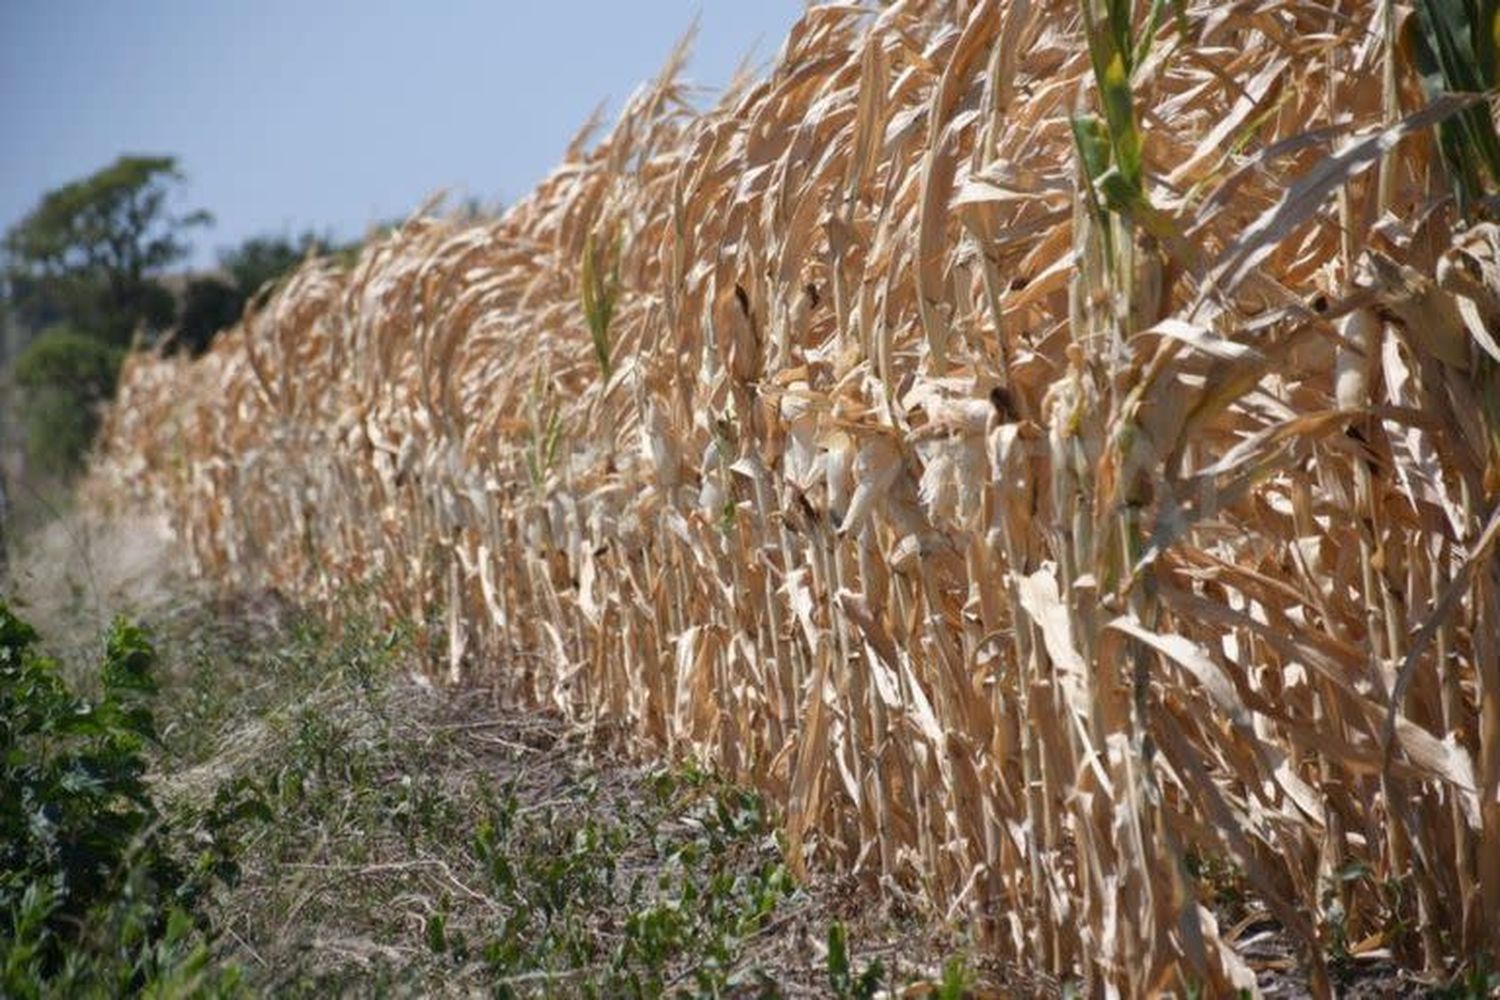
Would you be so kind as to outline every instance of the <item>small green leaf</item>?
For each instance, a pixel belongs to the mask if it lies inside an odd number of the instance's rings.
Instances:
[[[830,986],[837,996],[847,996],[852,986],[845,926],[839,921],[835,920],[829,926],[827,938],[827,953],[826,964]]]
[[[427,919],[425,930],[426,941],[431,951],[437,954],[442,954],[447,950],[446,919],[444,913],[434,913]]]
[[[935,994],[936,1000],[962,1000],[966,993],[969,982],[969,976],[962,956],[954,956],[945,963],[942,980]]]

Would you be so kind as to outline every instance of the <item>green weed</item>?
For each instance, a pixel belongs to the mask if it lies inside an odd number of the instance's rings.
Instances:
[[[235,877],[233,827],[257,809],[236,799],[236,788],[223,789],[211,809],[196,814],[168,815],[146,782],[147,748],[157,742],[150,702],[156,691],[154,649],[141,629],[118,619],[107,636],[97,678],[101,693],[95,701],[76,695],[63,678],[56,661],[39,653],[36,633],[0,601],[0,992],[7,996],[230,995],[240,986],[239,969],[210,963],[211,932],[199,904],[215,883]]]

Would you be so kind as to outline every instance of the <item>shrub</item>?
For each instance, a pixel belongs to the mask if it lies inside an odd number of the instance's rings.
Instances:
[[[210,971],[208,950],[190,915],[206,881],[179,860],[171,829],[145,783],[146,748],[156,737],[147,701],[154,692],[154,651],[142,630],[118,619],[108,635],[100,674],[101,696],[93,701],[71,691],[54,660],[38,652],[36,633],[0,600],[0,994],[8,996],[167,994],[223,994],[235,989],[236,970]]]
[[[46,472],[66,476],[77,469],[98,428],[100,408],[112,395],[123,354],[122,350],[64,326],[58,326],[41,333],[16,359],[13,372],[17,385],[27,393],[24,414],[28,458]]]

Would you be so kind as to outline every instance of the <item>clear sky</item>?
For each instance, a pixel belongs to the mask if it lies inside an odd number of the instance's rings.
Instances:
[[[124,152],[177,155],[188,180],[180,209],[207,208],[218,222],[195,238],[195,264],[212,263],[215,251],[255,234],[290,234],[309,228],[352,239],[373,222],[406,214],[437,188],[506,204],[524,194],[556,163],[568,141],[597,104],[607,100],[611,118],[638,83],[651,77],[697,13],[701,27],[687,75],[695,82],[720,88],[746,54],[762,67],[776,52],[804,4],[797,0],[133,0],[0,0],[0,228],[8,228],[29,210],[45,190],[86,175]]]

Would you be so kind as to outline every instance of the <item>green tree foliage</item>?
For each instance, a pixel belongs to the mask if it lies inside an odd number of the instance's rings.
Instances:
[[[124,345],[139,326],[156,333],[171,323],[174,311],[172,297],[153,277],[184,258],[191,248],[185,236],[193,229],[212,222],[207,212],[172,214],[168,202],[183,178],[172,156],[122,156],[105,169],[46,193],[32,211],[6,233],[4,244],[11,298],[24,323],[34,329],[61,320],[110,343]]]
[[[22,351],[13,365],[13,377],[27,398],[21,413],[28,456],[41,472],[61,477],[75,472],[98,427],[101,407],[111,397],[124,350],[64,326],[49,328]]]
[[[65,326],[50,328],[29,345],[17,359],[14,370],[15,381],[23,388],[54,386],[64,389],[77,398],[90,402],[106,400],[112,390],[123,352]]]
[[[65,476],[77,470],[97,428],[101,404],[111,397],[122,349],[139,330],[152,339],[171,333],[167,348],[202,353],[217,332],[238,322],[248,300],[297,266],[324,241],[311,231],[292,237],[259,236],[219,255],[224,275],[199,276],[186,284],[180,304],[158,276],[187,257],[189,232],[212,221],[205,211],[175,214],[170,203],[183,178],[173,157],[124,155],[103,170],[44,194],[32,211],[4,235],[2,249],[7,305],[17,327],[30,333],[45,331],[16,358],[15,381],[23,391],[22,408],[29,456],[42,472]]]
[[[188,284],[182,300],[181,315],[171,346],[198,354],[204,351],[218,332],[231,326],[240,319],[247,303],[257,295],[266,293],[310,255],[314,255],[329,242],[310,231],[294,239],[283,236],[257,236],[219,254],[220,268],[228,278],[213,275],[197,278]]]
[[[186,287],[183,297],[180,318],[172,346],[196,354],[201,354],[219,331],[228,328],[240,319],[246,298],[240,287],[213,276],[194,278]]]
[[[15,324],[25,331],[45,331],[17,356],[13,375],[24,394],[21,404],[29,454],[44,472],[66,475],[78,467],[97,427],[99,405],[112,395],[121,350],[139,329],[155,337],[176,321],[177,307],[174,295],[156,279],[161,272],[184,259],[190,248],[186,235],[211,221],[204,211],[175,214],[169,202],[183,178],[172,156],[122,156],[109,166],[44,194],[32,211],[3,235],[4,284]]]
[[[6,365],[14,354],[18,353],[20,344],[19,339],[20,331],[14,315],[14,311],[10,304],[8,299],[0,294],[0,366]]]
[[[292,271],[308,256],[334,244],[309,230],[294,239],[283,236],[259,236],[248,239],[234,249],[222,252],[219,257],[220,264],[242,296],[248,298]]]

